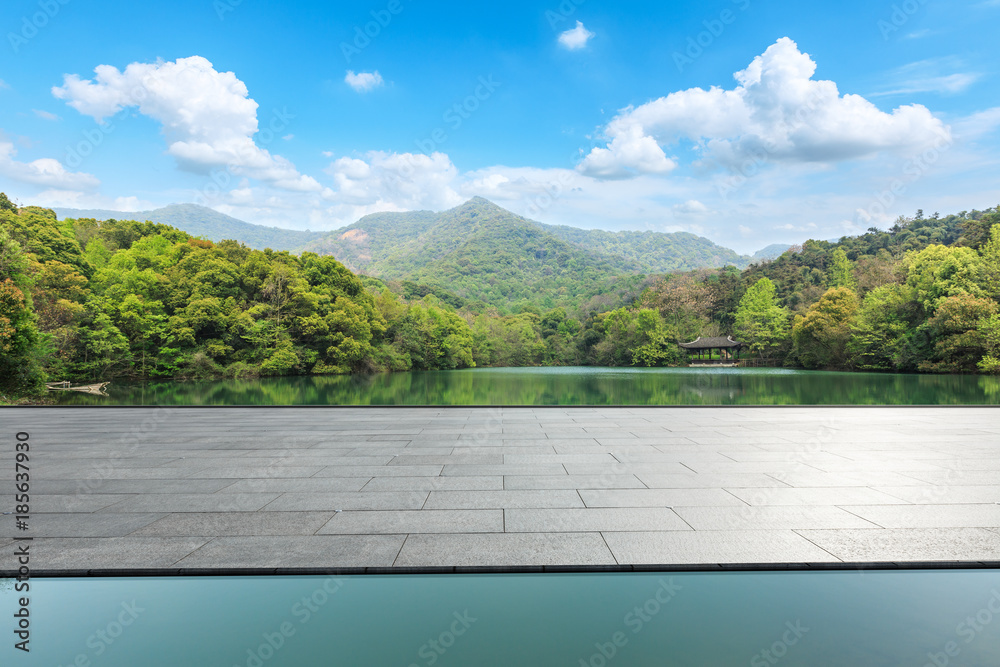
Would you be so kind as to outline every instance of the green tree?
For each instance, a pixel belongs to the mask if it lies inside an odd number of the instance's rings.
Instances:
[[[997,304],[991,300],[966,294],[960,294],[942,299],[933,317],[920,327],[927,331],[933,344],[932,358],[921,363],[919,368],[924,371],[949,373],[964,372],[975,372],[984,358],[990,356],[989,341],[992,337],[989,325],[997,311]]]
[[[845,287],[853,290],[857,289],[857,284],[853,274],[854,265],[848,258],[842,247],[836,247],[830,257],[830,262],[827,274],[827,283],[829,287]]]
[[[967,247],[951,247],[934,244],[909,257],[909,265],[906,283],[915,291],[915,300],[921,304],[927,313],[932,314],[943,299],[961,294],[968,294],[974,296],[983,296],[982,259],[976,251]]]
[[[909,358],[907,347],[907,334],[911,327],[910,291],[903,286],[893,284],[875,288],[865,295],[851,328],[851,333],[847,348],[852,364],[857,368],[869,370],[899,370],[907,365]]]
[[[851,329],[858,306],[858,298],[850,288],[841,287],[828,290],[819,300],[808,309],[805,315],[796,316],[792,329],[793,353],[800,363],[807,368],[845,367],[850,364],[847,354],[847,344],[851,334]]]
[[[4,227],[0,225],[0,394],[11,396],[38,394],[44,389],[45,375],[39,362],[42,351],[40,335],[37,326],[37,317],[33,308],[29,289],[30,282],[26,274],[29,264],[19,245],[8,233]]]
[[[735,333],[737,338],[747,343],[749,350],[763,358],[774,351],[778,346],[788,338],[789,318],[787,310],[777,304],[775,284],[768,278],[761,278],[749,288],[740,300],[735,317]]]

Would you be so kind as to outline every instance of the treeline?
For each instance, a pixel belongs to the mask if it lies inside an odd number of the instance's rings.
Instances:
[[[253,250],[232,240],[213,243],[162,224],[132,221],[58,220],[52,210],[16,206],[0,193],[0,393],[8,396],[41,392],[45,380],[103,381],[113,378],[195,378],[448,369],[468,367],[562,365],[649,366],[678,365],[687,360],[676,344],[699,336],[734,335],[748,344],[747,353],[767,364],[821,368],[941,372],[998,372],[1000,361],[1000,216],[996,209],[946,216],[900,218],[892,228],[830,242],[810,241],[776,259],[740,271],[733,267],[659,276],[623,275],[575,310],[553,304],[551,291],[534,302],[522,299],[512,313],[465,302],[444,286],[355,276],[331,256]]]

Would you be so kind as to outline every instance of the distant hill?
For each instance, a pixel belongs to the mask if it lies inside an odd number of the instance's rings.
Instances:
[[[471,302],[479,301],[503,308],[524,300],[548,307],[554,305],[572,306],[606,288],[615,279],[624,275],[659,273],[733,264],[744,268],[752,259],[688,233],[611,232],[547,225],[523,218],[478,196],[456,208],[439,213],[427,211],[373,214],[307,245],[306,250],[333,255],[352,270],[388,280],[409,281],[441,288]]]
[[[730,249],[718,245],[706,238],[687,232],[666,233],[651,231],[624,231],[612,232],[601,230],[588,230],[565,226],[554,226],[541,224],[542,228],[554,235],[581,248],[602,254],[622,257],[645,273],[661,273],[692,270],[699,268],[713,268],[731,265],[741,268],[747,266],[751,258],[741,255]]]
[[[202,206],[191,204],[173,204],[156,210],[137,212],[127,212],[95,209],[89,210],[59,208],[53,209],[61,218],[83,218],[149,221],[169,225],[195,236],[206,238],[215,242],[227,239],[236,240],[252,248],[297,251],[309,243],[323,237],[325,233],[290,230],[251,224]]]
[[[756,252],[751,258],[754,263],[758,262],[776,259],[793,246],[786,244],[772,244]]]

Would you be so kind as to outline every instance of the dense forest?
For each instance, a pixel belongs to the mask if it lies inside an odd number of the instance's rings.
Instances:
[[[155,222],[58,218],[50,209],[17,206],[0,193],[0,394],[5,399],[42,392],[46,380],[102,381],[114,378],[200,378],[543,365],[663,366],[686,361],[676,342],[709,335],[734,335],[747,343],[749,356],[762,364],[820,368],[936,372],[999,372],[1000,355],[1000,214],[996,209],[898,219],[891,228],[831,242],[814,240],[741,271],[734,266],[660,275],[616,274],[607,260],[586,258],[561,239],[534,236],[530,226],[512,230],[517,245],[530,248],[539,263],[519,267],[496,245],[469,243],[434,250],[455,271],[419,273],[407,280],[356,275],[330,255],[253,249],[234,241],[213,242]],[[516,289],[524,268],[539,285],[550,275],[550,289]],[[491,280],[478,285],[477,277],[489,264]],[[590,284],[590,293],[574,292],[578,284]],[[506,307],[496,301],[506,288]]]

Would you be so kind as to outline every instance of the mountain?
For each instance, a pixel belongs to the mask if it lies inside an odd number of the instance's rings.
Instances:
[[[755,253],[752,257],[752,261],[756,263],[764,261],[776,259],[782,255],[785,251],[789,250],[792,246],[788,244],[782,244],[778,243],[769,245]]]
[[[503,308],[525,300],[545,307],[573,306],[605,289],[618,277],[643,273],[659,273],[733,264],[746,267],[750,259],[690,233],[665,234],[653,232],[610,232],[546,225],[519,216],[477,196],[457,208],[438,213],[428,211],[372,214],[305,247],[308,251],[333,255],[352,270],[388,280],[409,281],[444,289],[466,300],[482,302]]]
[[[555,236],[586,250],[606,255],[622,257],[645,273],[663,273],[709,267],[713,268],[731,265],[744,269],[750,258],[738,254],[733,250],[719,246],[708,239],[686,232],[667,233],[650,231],[626,231],[612,232],[601,230],[588,230],[565,226],[552,226],[542,224],[542,228]]]
[[[147,221],[170,225],[194,236],[199,236],[216,242],[225,239],[234,239],[255,249],[265,249],[297,251],[309,243],[323,237],[326,233],[291,230],[251,224],[202,206],[191,204],[173,204],[156,210],[139,212],[128,212],[94,209],[89,210],[58,208],[53,209],[61,218],[91,218],[99,220],[113,219]]]

